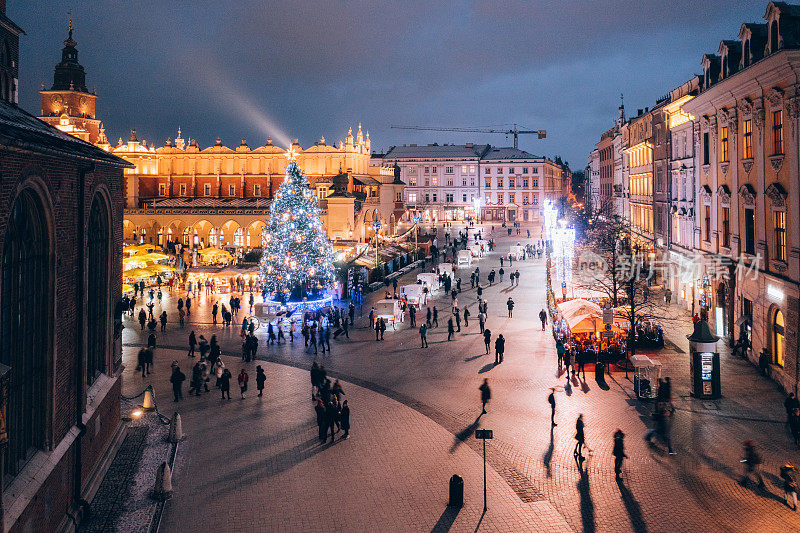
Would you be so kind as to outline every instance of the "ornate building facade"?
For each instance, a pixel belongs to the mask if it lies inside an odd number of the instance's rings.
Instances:
[[[402,192],[403,185],[391,167],[370,165],[371,140],[359,125],[356,135],[350,130],[344,140],[329,146],[324,137],[305,150],[295,139],[291,147],[280,148],[267,139],[266,145],[251,148],[244,139],[234,148],[224,146],[219,138],[213,146],[201,148],[195,140],[184,141],[180,129],[176,138],[158,147],[138,138],[133,129],[127,142],[110,143],[102,124],[95,116],[96,94],[87,90],[84,69],[79,60],[71,23],[62,51],[62,60],[55,67],[53,86],[42,90],[42,120],[67,133],[93,144],[131,163],[134,167],[125,170],[125,212],[123,234],[125,239],[160,244],[175,242],[188,247],[218,246],[245,249],[261,246],[261,232],[267,222],[271,199],[284,177],[287,156],[290,150],[319,198],[328,235],[334,241],[365,241],[375,236],[374,221],[381,221],[381,234],[394,235],[399,219],[405,214]]]

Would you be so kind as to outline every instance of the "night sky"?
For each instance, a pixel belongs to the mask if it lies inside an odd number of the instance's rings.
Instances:
[[[476,127],[519,125],[549,131],[546,141],[522,135],[519,147],[537,154],[564,157],[574,169],[582,169],[599,134],[612,125],[623,92],[628,115],[654,103],[656,99],[700,71],[701,54],[716,51],[721,39],[736,39],[741,22],[762,22],[767,0],[634,0],[437,2],[429,0],[381,1],[316,1],[272,2],[243,0],[185,1],[112,1],[8,0],[7,15],[28,33],[21,37],[20,105],[30,112],[40,114],[40,83],[52,84],[52,72],[66,37],[67,11],[72,11],[79,58],[87,73],[87,85],[99,93],[97,112],[113,144],[135,126],[139,136],[160,146],[181,127],[185,138],[196,138],[203,148],[219,137],[233,148],[245,137],[252,148],[263,144],[269,134],[277,145],[297,136],[305,148],[324,135],[329,144],[343,138],[360,121],[371,134],[373,151],[404,143],[482,142],[510,146],[513,140],[500,135],[392,130],[392,124]]]

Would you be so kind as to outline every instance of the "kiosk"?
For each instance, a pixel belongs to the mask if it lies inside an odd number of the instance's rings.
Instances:
[[[423,290],[423,286],[419,284],[414,284],[410,285],[405,285],[400,287],[400,296],[405,297],[409,305],[413,305],[419,307],[423,306],[427,304],[427,297]]]
[[[435,290],[439,289],[439,279],[438,274],[434,273],[419,273],[417,276],[417,283],[423,285],[423,286],[427,285],[430,295]]]
[[[457,257],[457,262],[458,266],[471,266],[472,262],[472,254],[470,250],[459,250]]]
[[[442,274],[447,274],[452,277],[457,267],[452,263],[439,263],[437,267],[437,273]]]
[[[518,244],[510,246],[509,253],[513,259],[518,260],[522,260],[524,252],[524,247]]]
[[[706,320],[701,320],[694,324],[694,330],[692,334],[687,336],[690,343],[690,367],[691,395],[700,399],[718,399],[721,395],[720,370],[720,361],[719,354],[716,350],[716,343],[720,338],[712,334]]]
[[[382,318],[390,324],[394,330],[396,328],[396,323],[402,315],[401,305],[399,300],[392,300],[385,299],[375,302],[375,319]]]

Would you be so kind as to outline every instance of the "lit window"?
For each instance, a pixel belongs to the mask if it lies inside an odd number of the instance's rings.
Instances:
[[[469,172],[472,173],[476,172],[475,171],[475,166],[473,165],[472,164],[469,168]]]
[[[773,154],[783,154],[784,152],[782,116],[782,110],[772,112],[773,126],[772,125],[773,138]]]
[[[488,204],[486,205],[491,204],[491,194],[487,193],[485,195],[485,203]]]
[[[415,193],[409,193],[408,196],[408,202],[414,204],[412,203],[416,203],[417,199],[417,194]]]
[[[409,186],[416,186],[417,182],[416,178],[414,177],[410,177],[409,180]]]
[[[779,366],[783,366],[784,362],[785,336],[785,325],[783,313],[779,310],[776,310],[773,323],[774,363]]]
[[[261,195],[261,185],[259,184],[255,184],[254,187],[254,196],[256,197],[260,197]]]
[[[236,196],[236,189],[235,185],[229,185],[229,196],[234,197],[232,196]]]
[[[204,195],[207,196],[211,196],[211,185],[209,184],[205,184],[204,187]]]
[[[728,150],[729,146],[728,141],[728,127],[721,127],[721,150],[722,162],[729,162],[729,155]]]
[[[498,204],[503,204],[504,202],[504,194],[502,193],[498,193]]]
[[[159,196],[165,197],[166,195],[167,197],[167,191],[166,184],[162,184],[164,183],[160,184],[159,185]]]
[[[462,169],[461,172],[463,173],[467,173],[467,167],[466,165],[462,165]]]
[[[743,123],[743,157],[746,159],[752,159],[753,155],[752,150],[752,120],[744,120]]]
[[[783,211],[774,211],[775,229],[775,259],[781,261],[786,261],[786,213]]]
[[[181,184],[180,187],[180,195],[182,196],[186,196],[187,189],[186,184]]]
[[[432,184],[433,186],[437,186],[438,182],[438,180],[436,176],[435,175],[432,179]]]

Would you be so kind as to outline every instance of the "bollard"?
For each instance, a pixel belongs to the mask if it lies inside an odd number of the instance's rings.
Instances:
[[[172,493],[171,470],[167,462],[162,462],[157,471],[154,490],[154,497],[160,500],[165,500],[170,498]]]
[[[464,491],[463,479],[455,474],[450,478],[449,487],[449,499],[448,506],[453,507],[463,507],[463,489]]]
[[[173,416],[170,423],[169,438],[170,443],[176,443],[180,441],[184,436],[182,429],[182,425],[181,418],[178,412],[174,412]]]
[[[149,386],[144,392],[144,396],[142,406],[143,411],[150,411],[155,408],[153,400],[152,390]]]

